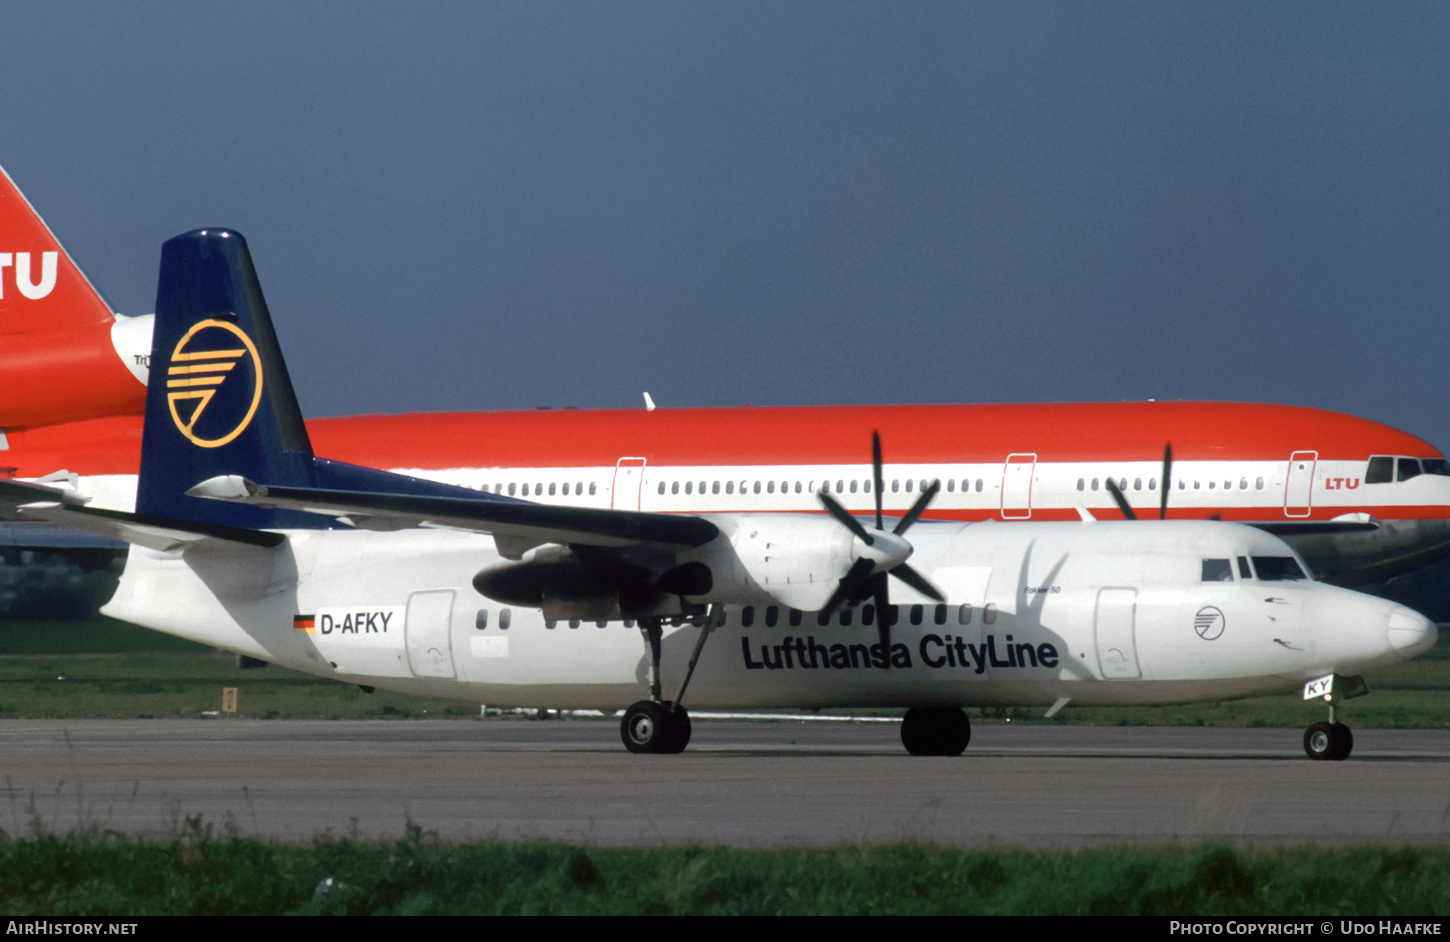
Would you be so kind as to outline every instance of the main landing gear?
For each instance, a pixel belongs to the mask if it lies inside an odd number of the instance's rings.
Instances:
[[[969,742],[971,730],[968,717],[962,709],[955,707],[915,707],[908,710],[904,718],[901,730],[902,743],[910,754],[920,756],[957,756],[963,753]]]
[[[633,753],[678,754],[685,749],[691,737],[692,727],[688,714],[681,703],[705,642],[721,613],[712,606],[701,627],[701,632],[679,693],[674,701],[661,700],[660,667],[660,654],[663,620],[658,618],[640,619],[639,626],[649,648],[650,662],[649,675],[650,699],[636,702],[625,711],[621,724],[621,738],[626,748]]]

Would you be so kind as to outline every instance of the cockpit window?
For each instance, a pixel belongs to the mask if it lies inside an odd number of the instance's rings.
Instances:
[[[1401,457],[1396,459],[1396,480],[1400,482],[1406,481],[1412,478],[1419,476],[1421,472],[1421,467],[1418,459],[1412,458]]]
[[[1202,564],[1202,582],[1233,582],[1233,577],[1230,559],[1203,559]]]
[[[1370,458],[1365,477],[1365,484],[1390,483],[1393,479],[1393,458],[1386,456],[1375,456]]]
[[[1434,458],[1430,459],[1421,459],[1421,464],[1423,469],[1423,473],[1428,474],[1444,476],[1450,476],[1450,462],[1443,458]]]
[[[1307,580],[1308,577],[1298,563],[1293,557],[1273,556],[1252,556],[1254,568],[1260,581],[1288,581]]]

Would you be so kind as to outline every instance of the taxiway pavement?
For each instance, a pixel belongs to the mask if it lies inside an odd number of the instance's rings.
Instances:
[[[962,846],[1078,847],[1117,843],[1228,841],[1244,844],[1450,843],[1450,731],[1356,730],[1354,756],[1341,763],[1312,762],[1302,754],[1301,730],[1064,727],[976,725],[968,753],[960,758],[914,758],[903,753],[896,724],[696,721],[693,742],[682,756],[634,756],[623,750],[616,720],[281,721],[213,720],[0,720],[0,761],[8,803],[0,806],[0,827],[14,835],[92,825],[145,835],[175,833],[193,816],[258,837],[305,841],[319,834],[396,837],[410,820],[445,839],[546,839],[615,845],[720,844],[749,847],[926,841]]]

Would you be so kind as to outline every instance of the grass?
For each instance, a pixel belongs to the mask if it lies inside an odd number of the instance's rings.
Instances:
[[[238,715],[255,718],[315,718],[343,719],[475,716],[479,709],[473,704],[382,691],[368,694],[352,686],[275,666],[258,669],[239,668],[234,656],[120,622],[102,619],[86,623],[12,623],[0,627],[0,718],[123,718],[196,717],[221,708],[223,686],[239,688]],[[1298,691],[1242,700],[1159,707],[1069,707],[1051,719],[1043,719],[1041,707],[969,711],[975,723],[1014,723],[1112,726],[1300,727],[1320,717],[1323,708],[1303,702]],[[1445,631],[1436,647],[1417,659],[1368,676],[1371,695],[1347,702],[1337,716],[1355,728],[1450,728],[1450,631]]]
[[[397,841],[363,841],[326,835],[305,846],[250,840],[190,817],[167,840],[141,841],[110,832],[0,838],[0,909],[15,917],[108,917],[165,915],[404,914],[630,915],[637,914],[1031,915],[1138,915],[1246,918],[1436,918],[1450,913],[1450,883],[1444,880],[1450,849],[1368,847],[1241,850],[1224,846],[1096,849],[1071,852],[967,851],[927,845],[761,850],[718,848],[606,848],[540,843],[445,844],[414,826]]]

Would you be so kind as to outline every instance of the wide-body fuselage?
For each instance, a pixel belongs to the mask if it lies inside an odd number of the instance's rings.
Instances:
[[[1217,518],[1303,528],[1283,535],[1321,578],[1352,585],[1386,578],[1450,555],[1450,467],[1433,447],[1403,432],[1351,416],[1297,407],[1244,403],[1144,403],[710,409],[425,414],[312,420],[307,424],[317,455],[545,503],[677,513],[819,512],[816,492],[824,488],[855,513],[874,508],[868,440],[879,429],[888,453],[883,498],[887,512],[903,512],[932,479],[943,484],[927,515],[934,519],[1023,521],[1076,520],[1082,507],[1101,518],[1121,516],[1106,485],[1114,480],[1141,516],[1156,516],[1162,499],[1163,445],[1174,443],[1167,511],[1171,519]],[[16,433],[6,459],[20,477],[34,478],[64,469],[80,476],[79,488],[99,507],[132,509],[139,452],[139,420],[119,418]],[[1378,522],[1374,529],[1353,528],[1368,518]],[[1338,531],[1329,526],[1337,518],[1350,525]]]

